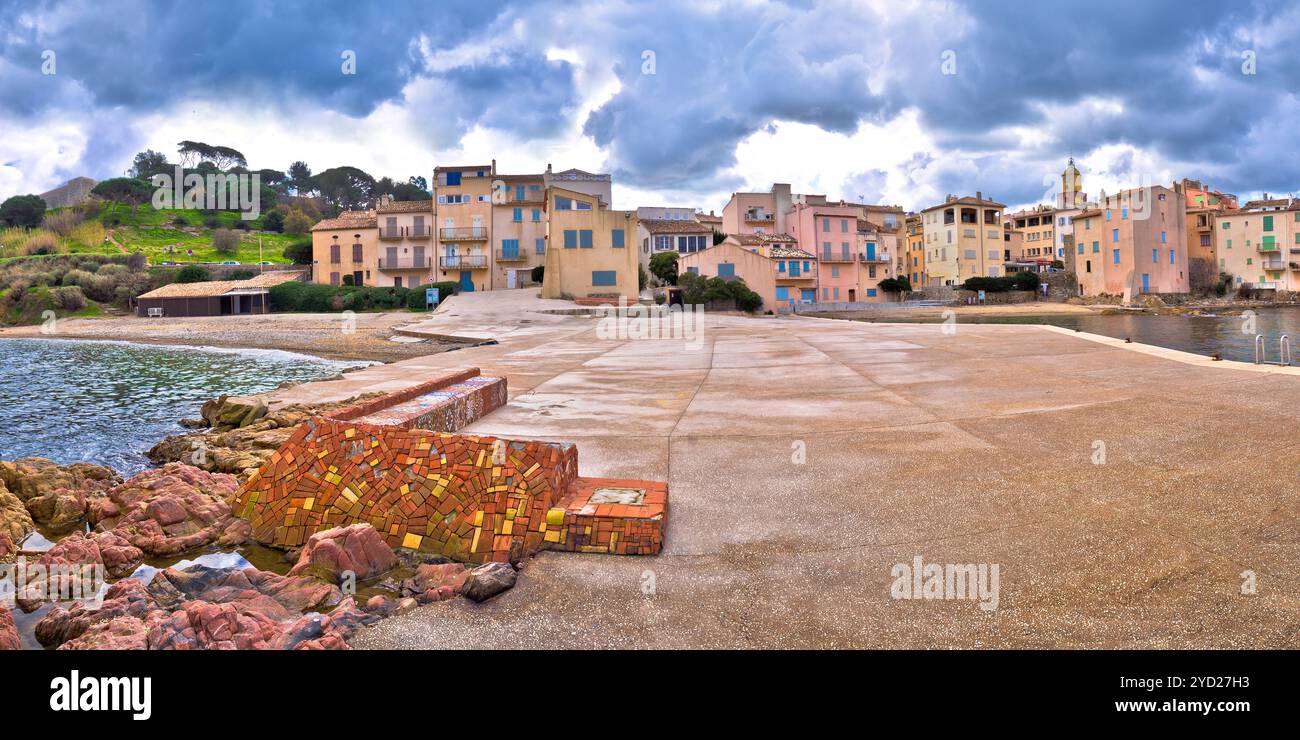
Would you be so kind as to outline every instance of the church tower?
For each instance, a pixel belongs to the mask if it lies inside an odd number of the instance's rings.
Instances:
[[[1072,156],[1061,176],[1061,189],[1058,207],[1065,209],[1082,208],[1087,199],[1082,190],[1082,175],[1075,165]]]

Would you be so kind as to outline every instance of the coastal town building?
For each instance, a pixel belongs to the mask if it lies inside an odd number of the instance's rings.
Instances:
[[[732,194],[730,199],[724,207],[722,217],[722,231],[728,234],[780,233],[789,233],[786,223],[786,213],[790,211],[793,201],[789,184],[775,183],[769,192],[737,192]]]
[[[433,205],[436,228],[435,242],[438,281],[455,281],[461,293],[491,289],[491,236],[493,182],[496,177],[496,163],[494,159],[490,164],[483,165],[435,167],[433,183]]]
[[[913,289],[920,290],[925,286],[927,281],[926,272],[924,238],[921,214],[911,214],[906,217],[905,228],[906,250],[902,269],[899,274],[907,276]]]
[[[360,285],[375,285],[380,276],[378,269],[378,242],[377,215],[374,210],[344,211],[334,218],[322,220],[313,226],[311,231],[313,258],[311,281],[336,286],[345,284]]]
[[[530,285],[533,268],[545,263],[546,201],[543,174],[508,175],[498,174],[494,180],[492,206],[489,289],[512,289]]]
[[[1187,211],[1187,234],[1186,238],[1189,262],[1189,282],[1191,290],[1206,289],[1216,283],[1221,272],[1217,233],[1218,215],[1238,209],[1238,199],[1236,195],[1210,189],[1200,181],[1184,178],[1175,188],[1183,193]]]
[[[574,168],[554,173],[549,162],[543,177],[546,188],[556,187],[579,193],[596,196],[604,206],[608,208],[612,206],[612,178],[610,174],[604,173],[593,173]]]
[[[1186,293],[1189,289],[1186,241],[1186,208],[1180,193],[1171,187],[1152,186],[1126,190],[1100,198],[1095,208],[1090,208],[1074,218],[1076,273],[1080,294],[1086,296],[1107,295],[1129,297],[1143,293]]]
[[[1226,211],[1215,216],[1216,250],[1219,270],[1232,276],[1232,283],[1236,288],[1254,291],[1267,290],[1300,290],[1300,200],[1289,198],[1270,198],[1265,193],[1263,199],[1247,202],[1235,211]]]
[[[657,219],[641,218],[638,209],[637,230],[637,239],[639,263],[648,268],[650,259],[655,253],[674,252],[680,255],[692,254],[713,246],[713,231],[692,218]]]
[[[1045,272],[1058,260],[1063,260],[1063,247],[1058,247],[1055,207],[1044,205],[1039,205],[1028,209],[1004,215],[1003,219],[1006,267],[1009,271],[1022,271]]]
[[[1005,248],[1001,215],[1005,205],[984,197],[978,190],[974,196],[960,197],[949,195],[943,203],[925,209],[921,212],[925,239],[926,261],[929,284],[955,286],[972,277],[1001,277],[1005,275]]]
[[[768,258],[768,262],[738,261],[737,276],[743,279],[763,298],[765,310],[788,313],[796,303],[809,304],[817,302],[817,288],[820,265],[815,255],[798,248],[796,240],[789,234],[735,234],[727,237],[722,243],[734,246]],[[761,275],[757,277],[746,271],[756,264],[771,273],[772,296],[750,284],[755,279],[759,285],[766,286],[769,280]],[[711,255],[705,260],[686,263],[708,270],[709,260],[722,259],[720,255]]]
[[[811,273],[811,277],[803,279],[802,290],[812,290],[815,283],[815,262],[810,255],[802,254],[800,258],[770,257],[751,247],[742,246],[732,236],[721,243],[701,251],[679,257],[679,273],[691,273],[704,277],[716,277],[726,280],[740,279],[759,296],[762,302],[759,310],[788,310],[792,300],[798,300],[800,287],[791,288],[790,280],[783,280],[778,285],[778,274],[783,277],[793,271],[796,276]],[[769,247],[781,251],[784,247]],[[751,238],[755,235],[743,235]],[[778,273],[778,261],[781,269]]]
[[[366,272],[371,273],[371,278],[354,274],[353,285],[412,287],[429,283],[434,272],[432,237],[433,210],[431,200],[395,201],[384,195],[375,208],[378,240],[375,261],[366,265]],[[364,260],[365,252],[363,243],[362,256]]]
[[[638,232],[638,222],[635,211],[611,210],[597,195],[549,186],[546,191],[546,209],[549,215],[546,224],[545,264],[542,298],[571,297],[580,302],[625,299],[630,303],[638,301],[640,264],[635,239]]]
[[[140,295],[136,300],[136,314],[141,317],[192,317],[261,314],[270,312],[269,289],[285,282],[303,279],[307,275],[302,271],[279,270],[263,273],[245,280],[224,280],[189,283],[172,283]]]
[[[1087,193],[1083,190],[1083,176],[1071,156],[1061,176],[1061,188],[1055,200],[1055,235],[1057,259],[1061,260],[1067,270],[1073,269],[1077,254],[1074,233],[1074,218],[1088,208]]]

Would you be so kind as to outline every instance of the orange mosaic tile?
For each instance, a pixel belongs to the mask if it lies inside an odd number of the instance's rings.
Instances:
[[[453,433],[456,429],[505,402],[505,379],[483,378],[473,369],[444,376],[419,386],[304,423],[238,491],[232,507],[237,515],[250,520],[253,539],[273,546],[298,547],[317,531],[360,522],[370,523],[392,546],[444,555],[463,562],[517,561],[544,548],[633,555],[659,553],[667,516],[667,485],[656,481],[579,478],[576,446]]]

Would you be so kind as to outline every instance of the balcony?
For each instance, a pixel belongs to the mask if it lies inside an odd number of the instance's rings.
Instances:
[[[858,261],[859,254],[851,252],[846,253],[842,252],[822,252],[819,257],[820,262],[825,262],[848,263]]]
[[[1261,260],[1260,267],[1265,270],[1273,271],[1286,269],[1286,261],[1279,259]]]
[[[1257,244],[1257,251],[1264,253],[1280,252],[1280,246],[1275,242],[1261,242]]]
[[[499,262],[522,262],[527,261],[528,257],[527,253],[523,249],[518,250],[508,251],[500,249],[496,251],[496,260]]]
[[[410,258],[382,259],[378,260],[378,270],[383,271],[418,270],[429,270],[432,266],[432,259],[427,257],[423,258],[409,257]]]
[[[452,255],[439,257],[439,267],[444,270],[451,269],[482,269],[488,267],[488,260],[486,255]]]
[[[860,254],[859,256],[861,261],[865,263],[889,263],[891,260],[890,255],[886,252],[879,252],[874,257],[870,257],[866,254]]]
[[[381,227],[379,230],[379,238],[382,240],[396,240],[404,238],[406,229],[405,227],[395,226],[393,227]]]
[[[744,221],[748,223],[762,223],[773,222],[776,215],[762,212],[746,212],[744,215]]]
[[[487,239],[487,227],[444,227],[439,230],[439,238],[443,241],[479,241]]]
[[[408,238],[415,239],[427,239],[432,237],[432,229],[426,225],[416,225],[406,228]]]

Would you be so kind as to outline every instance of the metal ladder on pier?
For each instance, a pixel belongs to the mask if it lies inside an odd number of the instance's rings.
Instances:
[[[1288,335],[1284,334],[1279,337],[1278,346],[1278,361],[1268,360],[1265,345],[1265,339],[1263,335],[1257,334],[1254,341],[1255,349],[1254,364],[1267,364],[1283,366],[1290,366],[1293,362],[1292,346]]]

